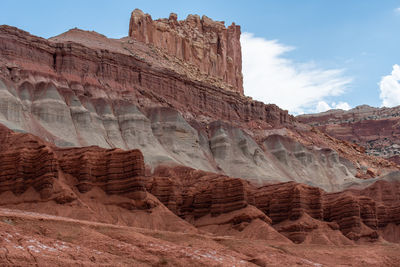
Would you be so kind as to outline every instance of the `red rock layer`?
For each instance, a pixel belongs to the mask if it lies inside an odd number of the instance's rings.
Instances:
[[[216,77],[231,85],[233,90],[238,92],[243,95],[243,81],[241,69],[242,65],[240,38],[240,26],[233,24],[226,29],[223,22],[214,21],[204,15],[201,19],[198,15],[189,15],[186,20],[178,21],[176,14],[171,13],[169,19],[163,19],[153,20],[149,14],[144,14],[141,10],[135,9],[132,13],[129,28],[129,36],[137,40],[147,44],[151,44],[166,51],[170,54],[175,56],[198,67],[200,71]]]
[[[199,116],[203,115],[211,117],[216,120],[220,119],[239,123],[254,120],[262,120],[271,125],[288,124],[295,121],[293,117],[275,105],[268,105],[220,88],[211,83],[199,82],[195,79],[156,65],[161,60],[160,56],[154,55],[153,61],[147,62],[135,55],[133,50],[129,53],[135,46],[126,47],[130,43],[115,43],[120,49],[113,49],[113,45],[105,49],[92,48],[73,42],[54,42],[30,35],[26,32],[7,26],[0,26],[0,76],[6,81],[10,81],[17,87],[21,85],[26,81],[30,81],[40,78],[60,84],[65,94],[75,93],[84,102],[101,98],[106,94],[109,101],[117,101],[124,100],[142,107],[154,105],[161,105],[173,107],[184,114],[189,113]]]
[[[58,162],[55,153],[39,139],[27,134],[15,134],[0,124],[0,193],[7,191],[11,191],[17,195],[21,194],[27,190],[31,186],[40,193],[43,198],[50,197],[53,187],[54,179],[58,179]]]
[[[147,190],[154,195],[165,205],[172,210],[178,215],[189,220],[192,218],[198,218],[208,214],[215,216],[243,208],[247,206],[247,189],[246,191],[247,182],[241,179],[235,179],[222,175],[204,172],[185,167],[179,167],[171,168],[161,166],[155,170],[154,175],[147,181]]]
[[[22,194],[30,187],[41,193],[42,198],[47,198],[52,195],[54,181],[59,178],[59,173],[63,172],[72,175],[78,182],[74,185],[82,192],[87,192],[94,186],[102,188],[106,193],[122,195],[135,199],[143,199],[145,195],[144,170],[145,172],[143,154],[138,150],[123,151],[119,149],[105,149],[97,147],[77,148],[60,149],[30,134],[15,133],[0,124],[0,193],[11,191],[15,194]]]
[[[322,202],[322,198],[323,190],[318,188],[292,182],[287,183],[283,183],[263,187],[257,190],[255,194],[255,205],[270,217],[275,224],[288,219],[295,220],[302,216],[302,214],[307,213],[312,217],[319,220],[323,219]]]
[[[111,194],[127,195],[133,198],[143,198],[145,191],[143,176],[144,174],[144,161],[142,153],[138,150],[134,150],[124,151],[120,149],[102,149],[98,147],[89,147],[87,148],[63,149],[58,150],[59,160],[59,164],[62,171],[75,177],[78,181],[77,187],[81,193],[89,191],[95,186],[102,188],[106,193]]]
[[[326,193],[320,189],[292,182],[281,184],[277,184],[263,187],[255,191],[255,206],[261,210],[272,219],[273,224],[279,223],[285,220],[296,220],[306,213],[312,218],[330,223],[333,228],[338,228],[344,235],[353,240],[365,239],[370,240],[376,240],[378,236],[377,230],[385,227],[390,223],[399,224],[400,214],[399,210],[400,204],[399,196],[400,194],[400,182],[395,182],[379,181],[363,190],[349,190],[338,193]],[[384,201],[381,197],[383,192],[390,192]]]
[[[290,239],[297,242],[303,242],[309,233],[319,228],[328,227],[329,231],[340,230],[343,235],[352,240],[374,241],[379,238],[378,230],[385,229],[389,224],[400,225],[400,182],[379,181],[363,190],[349,190],[337,193],[327,193],[318,188],[292,182],[269,185],[259,188],[254,188],[243,180],[195,170],[185,167],[177,167],[173,168],[161,167],[155,171],[154,176],[148,180],[147,189],[176,214],[190,221],[209,214],[214,217],[222,214],[241,209],[249,205],[253,205],[263,212],[274,225]],[[250,219],[242,216],[236,219],[242,222]],[[308,215],[311,219],[303,219]]]
[[[400,144],[399,140],[400,134],[399,128],[400,120],[399,116],[400,112],[398,107],[390,108],[375,108],[364,105],[355,108],[348,111],[334,110],[317,114],[309,114],[296,117],[301,122],[309,124],[318,128],[332,136],[339,139],[355,143],[365,147],[367,153],[377,156],[388,158],[398,164],[399,162],[398,158],[400,154]]]
[[[255,225],[261,221],[271,224],[294,242],[304,242],[312,232],[323,229],[340,230],[343,235],[352,240],[375,241],[381,236],[395,242],[399,241],[389,235],[400,225],[400,182],[395,179],[392,182],[381,180],[362,190],[352,189],[337,193],[327,193],[318,188],[292,182],[264,186],[259,188],[254,187],[244,180],[192,169],[187,167],[158,167],[151,176],[144,177],[144,165],[142,153],[138,150],[126,151],[115,149],[103,149],[96,147],[59,149],[29,134],[15,133],[1,126],[0,137],[1,158],[0,165],[0,194],[10,190],[17,195],[23,193],[30,187],[41,193],[42,198],[50,198],[53,192],[53,185],[70,186],[69,192],[74,191],[74,186],[82,193],[88,192],[89,198],[94,187],[100,188],[109,195],[120,195],[136,200],[143,200],[147,196],[146,191],[150,192],[175,214],[193,223],[201,218],[203,227],[207,227],[206,216],[214,218],[237,211],[228,223],[232,224],[237,231],[242,231],[249,225]],[[64,179],[67,174],[73,178],[66,185]],[[132,208],[133,203],[126,206],[123,202],[122,207]],[[69,201],[65,200],[56,202],[62,204]],[[144,209],[151,208],[145,205],[140,207]]]

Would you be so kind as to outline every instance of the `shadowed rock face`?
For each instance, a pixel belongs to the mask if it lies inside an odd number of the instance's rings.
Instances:
[[[18,135],[14,134],[5,127],[1,125],[0,136],[0,168],[1,172],[0,193],[10,191],[17,195],[24,193],[29,187],[33,187],[44,198],[51,196],[53,189],[53,183],[58,177],[58,162],[54,151],[45,146],[41,141],[26,135]]]
[[[145,199],[144,180],[140,177],[144,175],[144,164],[143,157],[139,150],[135,150],[123,151],[119,149],[106,150],[96,147],[86,147],[88,148],[65,149],[61,149],[57,151],[60,169],[65,173],[69,174],[76,178],[78,182],[76,186],[81,193],[89,191],[95,186],[99,187],[109,194],[118,194],[130,197],[134,199]]]
[[[331,224],[332,228],[340,229],[343,234],[350,239],[355,240],[363,239],[372,240],[378,239],[378,232],[382,231],[391,223],[398,225],[399,215],[398,208],[399,202],[399,198],[394,196],[399,188],[399,182],[394,182],[380,181],[362,190],[349,190],[339,193],[326,193],[317,188],[294,183],[283,184],[267,186],[259,189],[256,194],[256,206],[267,214],[272,220],[273,224],[278,224],[283,221],[289,219],[294,221],[300,218],[304,212],[314,219],[338,224]],[[391,204],[384,204],[379,197],[379,193],[373,196],[370,191],[381,192],[382,189],[388,191]],[[298,228],[298,232],[303,232],[303,237],[309,230]],[[385,213],[388,210],[392,211]]]

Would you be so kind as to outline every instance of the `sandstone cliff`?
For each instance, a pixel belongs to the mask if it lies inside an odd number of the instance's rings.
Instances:
[[[1,26],[0,31],[0,122],[11,129],[32,133],[60,147],[97,145],[106,148],[140,149],[143,154],[147,170],[152,172],[159,164],[184,165],[198,169],[241,177],[258,184],[264,184],[271,181],[295,181],[317,186],[329,191],[340,190],[356,182],[361,177],[366,178],[380,176],[397,169],[396,165],[379,158],[366,155],[356,145],[336,140],[320,132],[311,131],[311,127],[298,123],[295,118],[275,105],[258,102],[226,88],[224,78],[201,73],[198,68],[161,49],[128,37],[117,40],[92,32],[87,32],[75,29],[46,40],[8,26]],[[194,30],[196,25],[182,21],[182,27]],[[192,36],[187,35],[186,40],[191,41]]]
[[[100,34],[74,29],[47,40],[9,26],[0,26],[0,123],[6,126],[0,126],[0,230],[0,265],[28,265],[34,262],[38,265],[83,265],[204,266],[267,266],[271,265],[334,266],[351,262],[359,266],[395,266],[399,261],[400,223],[400,183],[399,166],[382,158],[366,154],[363,147],[345,140],[335,139],[321,129],[302,123],[275,105],[261,103],[243,95],[241,75],[240,28],[234,24],[226,29],[223,23],[192,15],[182,22],[173,14],[167,19],[154,20],[137,9],[132,13],[129,37],[112,40]],[[386,137],[395,125],[384,121],[381,125],[391,125],[382,131]],[[376,129],[367,128],[365,135],[375,133]]]
[[[236,91],[243,95],[243,85],[240,37],[240,26],[233,24],[227,28],[225,28],[224,22],[214,21],[206,16],[201,18],[197,15],[190,15],[184,20],[178,22],[176,14],[172,13],[168,19],[163,19],[153,20],[149,14],[144,14],[140,9],[136,9],[132,12],[129,27],[129,36],[144,43],[153,45],[164,50],[168,53],[196,66],[201,71],[211,76],[215,76],[230,85],[232,91]]]

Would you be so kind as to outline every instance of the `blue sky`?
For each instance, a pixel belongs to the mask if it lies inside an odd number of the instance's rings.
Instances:
[[[13,1],[3,0],[0,24],[12,25],[42,37],[51,37],[75,27],[87,30],[93,30],[110,37],[118,38],[127,35],[131,10],[138,8],[152,15],[153,19],[169,16],[170,11],[178,14],[178,19],[183,19],[189,14],[206,15],[215,20],[224,20],[228,26],[232,21],[242,26],[242,32],[246,33],[242,39],[245,83],[245,94],[252,96],[265,102],[273,102],[295,114],[306,112],[323,111],[330,107],[348,108],[363,104],[375,106],[392,106],[400,104],[400,70],[396,68],[396,64],[400,64],[399,48],[400,44],[400,1],[345,0],[325,1],[316,0],[292,1],[195,1],[92,1],[88,0],[52,1]]]

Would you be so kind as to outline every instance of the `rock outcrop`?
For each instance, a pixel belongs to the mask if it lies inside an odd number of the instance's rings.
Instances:
[[[17,195],[24,193],[29,187],[33,187],[44,198],[50,197],[53,191],[53,183],[58,177],[58,171],[59,167],[57,157],[54,151],[47,146],[40,140],[29,135],[15,134],[5,127],[0,125],[0,193],[10,191]]]
[[[81,193],[89,191],[95,186],[99,187],[109,194],[115,194],[128,196],[134,199],[145,199],[144,172],[144,162],[142,153],[138,150],[133,150],[125,151],[118,149],[105,150],[98,147],[86,147],[88,148],[64,149],[57,150],[59,161],[59,165],[62,171],[73,176],[79,182],[75,185]]]
[[[399,215],[398,209],[399,203],[399,181],[394,182],[384,181],[379,181],[374,184],[362,190],[348,190],[338,193],[326,193],[319,189],[291,182],[290,183],[267,186],[259,189],[255,196],[256,202],[256,206],[271,218],[273,224],[278,224],[283,221],[288,220],[295,221],[301,218],[305,214],[316,220],[327,222],[332,230],[340,230],[347,237],[352,240],[363,240],[372,241],[377,240],[379,236],[378,232],[383,230],[391,224],[398,225]],[[313,228],[308,229],[303,227],[300,219],[300,226],[294,227],[298,233],[294,241],[304,241],[307,232],[310,232]],[[387,192],[387,201],[383,201],[381,197],[382,190]],[[386,239],[391,237],[384,236]],[[300,233],[302,238],[298,237]]]
[[[137,10],[132,13],[129,36],[118,40],[76,29],[46,40],[9,26],[0,26],[0,163],[0,247],[0,265],[22,265],[35,261],[37,265],[77,264],[94,265],[194,265],[290,265],[321,266],[310,258],[332,265],[344,264],[343,259],[353,259],[363,266],[397,263],[400,239],[400,166],[381,158],[366,154],[362,146],[332,137],[321,129],[302,123],[275,105],[261,103],[243,95],[241,68],[240,28],[235,25],[225,28],[224,23],[192,15],[182,22],[172,13],[169,19],[152,20],[150,16]],[[379,118],[383,136],[394,136],[397,117]],[[369,126],[359,135],[379,134]],[[369,244],[358,251],[362,257],[348,255],[365,243]],[[326,255],[334,247],[334,263]],[[302,243],[303,252],[293,243]],[[386,252],[375,252],[370,246]]]
[[[172,166],[182,165],[206,171],[241,177],[258,184],[264,184],[271,181],[296,181],[318,186],[328,191],[341,190],[349,184],[356,183],[359,177],[374,177],[397,169],[395,165],[363,154],[350,144],[338,142],[322,133],[312,132],[310,127],[300,124],[287,112],[272,104],[268,105],[253,100],[227,88],[225,79],[202,73],[199,69],[190,67],[186,61],[138,40],[127,37],[119,40],[109,39],[99,34],[75,29],[46,40],[8,26],[0,26],[0,122],[14,130],[32,133],[60,147],[97,145],[104,148],[141,149],[147,170],[151,171],[161,164]],[[279,152],[267,140],[278,134],[286,141]],[[176,22],[186,29],[191,22]],[[367,168],[364,172],[357,163],[361,160]],[[321,153],[329,158],[325,161],[319,160]],[[283,152],[287,157],[286,161],[278,154]],[[188,34],[188,43],[194,36]],[[153,23],[164,25],[162,21]]]
[[[240,26],[233,24],[226,29],[224,22],[214,21],[206,16],[201,18],[197,15],[189,15],[185,20],[179,21],[176,14],[171,13],[168,19],[163,19],[153,20],[149,14],[144,14],[140,9],[135,9],[131,15],[129,30],[129,36],[137,40],[164,50],[168,53],[184,61],[194,65],[202,72],[222,80],[228,84],[230,89],[243,95],[243,85],[240,37]]]
[[[180,166],[173,167],[160,166],[151,174],[146,174],[143,156],[139,150],[124,151],[119,149],[107,149],[96,147],[72,148],[58,148],[29,134],[14,133],[2,125],[0,130],[2,169],[0,174],[1,206],[27,208],[40,211],[52,203],[67,207],[63,214],[74,218],[78,216],[89,219],[110,222],[115,220],[119,223],[149,228],[176,230],[183,227],[189,231],[194,231],[188,223],[202,230],[218,234],[227,234],[243,238],[251,238],[269,240],[276,242],[317,243],[340,245],[356,242],[375,242],[384,239],[393,242],[399,242],[397,235],[400,223],[400,182],[398,176],[391,175],[368,186],[371,182],[357,185],[360,189],[349,189],[342,192],[328,193],[319,188],[293,182],[273,184],[257,187],[245,180]],[[134,211],[146,212],[136,219]],[[45,211],[51,214],[58,214],[56,209]],[[28,203],[38,203],[33,206]]]
[[[365,105],[347,111],[339,110],[334,110],[316,114],[311,114],[298,116],[297,119],[302,122],[317,127],[321,130],[336,138],[358,144],[364,147],[368,154],[386,158],[399,164],[400,148],[400,133],[399,129],[400,117],[400,107],[388,108],[376,108]]]
[[[197,226],[212,231],[227,231],[231,234],[239,235],[244,231],[249,233],[259,219],[263,222],[263,228],[268,230],[270,225],[277,231],[296,243],[304,242],[343,245],[355,242],[374,242],[382,238],[393,241],[392,235],[386,233],[386,228],[394,228],[390,231],[398,232],[400,223],[400,181],[398,177],[393,180],[381,180],[363,189],[350,189],[342,192],[328,193],[319,188],[293,182],[274,184],[258,188],[240,179],[195,170],[185,167],[159,167],[153,177],[147,181],[147,189],[176,214]],[[259,234],[257,238],[275,238],[274,234],[263,237]],[[319,240],[318,235],[326,235]],[[280,241],[285,242],[282,237]]]
[[[127,196],[133,199],[146,199],[145,182],[143,178],[145,170],[143,155],[139,150],[124,151],[119,149],[105,149],[97,147],[71,148],[60,149],[29,134],[15,133],[1,125],[0,134],[1,161],[0,166],[0,193],[10,191],[17,195],[21,195],[31,187],[41,194],[42,199],[53,199],[57,190],[54,185],[62,183],[59,178],[62,173],[71,175],[77,181],[73,185],[82,193],[89,191],[95,186],[101,188],[108,194],[114,194]]]

